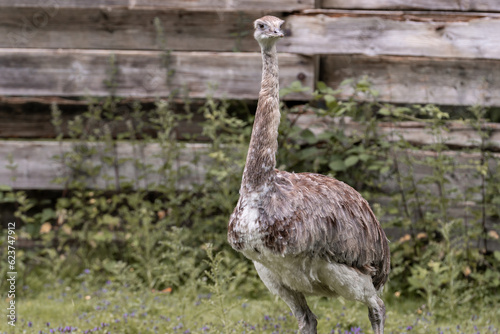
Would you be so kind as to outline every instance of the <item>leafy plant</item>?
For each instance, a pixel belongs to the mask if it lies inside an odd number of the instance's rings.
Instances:
[[[185,99],[182,113],[177,108],[178,98],[158,99],[149,110],[138,102],[126,103],[118,98],[111,96],[103,99],[89,99],[88,111],[65,122],[57,105],[52,106],[53,120],[61,146],[61,153],[57,158],[71,172],[56,178],[66,188],[55,201],[38,201],[27,192],[0,189],[0,201],[15,207],[17,217],[23,225],[19,232],[25,238],[34,240],[40,247],[20,252],[24,284],[35,290],[42,290],[44,285],[62,278],[69,286],[84,284],[89,290],[107,282],[138,291],[182,291],[213,292],[208,305],[216,307],[220,330],[230,330],[232,299],[258,297],[265,290],[250,262],[230,249],[226,241],[227,221],[236,203],[251,130],[252,117],[246,108],[235,102],[215,99],[209,96],[194,113],[191,101]],[[392,270],[387,292],[395,298],[396,293],[417,298],[439,318],[450,316],[444,310],[454,310],[458,300],[497,306],[498,297],[500,254],[490,246],[499,239],[495,224],[500,216],[500,175],[497,156],[488,147],[490,135],[484,116],[488,114],[484,108],[472,107],[464,124],[473,127],[479,139],[461,151],[477,158],[465,162],[450,154],[449,135],[449,113],[434,105],[393,105],[377,101],[377,94],[366,79],[359,82],[347,81],[339,88],[353,92],[350,99],[339,99],[340,92],[319,82],[310,103],[302,106],[281,104],[282,116],[279,134],[278,167],[294,172],[311,171],[331,175],[355,187],[370,201],[384,228],[391,231]],[[411,120],[426,130],[428,145],[416,145],[390,125]],[[189,123],[194,117],[203,119],[199,135],[188,137],[178,131],[180,122]],[[305,89],[297,82],[282,90],[282,94],[300,92]],[[470,181],[457,185],[453,178],[465,170]],[[315,118],[313,126],[305,128],[303,119]],[[126,144],[131,153],[125,156],[119,150]],[[127,178],[121,171],[124,165],[132,171]],[[193,146],[187,146],[186,140],[197,141]],[[73,150],[63,149],[70,142]],[[196,147],[196,152],[187,151],[188,147]]]

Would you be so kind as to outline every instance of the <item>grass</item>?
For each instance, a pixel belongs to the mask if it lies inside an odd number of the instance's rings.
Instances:
[[[64,283],[57,283],[37,295],[28,293],[16,303],[18,318],[15,328],[2,323],[0,333],[194,333],[296,333],[297,325],[295,320],[284,303],[267,293],[258,298],[249,300],[236,296],[215,296],[209,293],[199,293],[193,288],[175,290],[168,288],[161,292],[151,291],[142,291],[117,285],[108,281],[103,287],[91,289],[87,288],[85,283],[76,287],[65,286]],[[458,312],[446,321],[426,312],[419,302],[402,297],[387,296],[387,314],[386,333],[500,333],[500,309],[480,309],[477,314],[465,305],[460,306]],[[359,303],[347,302],[341,299],[309,298],[309,304],[319,318],[318,333],[371,333],[366,307]]]
[[[192,174],[189,169],[178,171],[175,166],[182,144],[172,139],[176,122],[191,119],[175,114],[166,101],[158,101],[156,109],[148,112],[139,108],[128,116],[116,113],[117,101],[111,97],[104,102],[93,102],[88,112],[66,124],[72,140],[78,142],[97,141],[105,145],[96,153],[79,146],[62,160],[75,172],[68,192],[51,204],[21,191],[2,190],[0,200],[18,208],[15,216],[24,222],[23,234],[44,243],[39,252],[20,251],[16,256],[26,275],[18,274],[27,286],[15,299],[18,318],[16,327],[10,327],[5,319],[7,300],[0,307],[5,313],[0,325],[0,333],[249,333],[297,333],[297,324],[284,303],[267,292],[242,255],[223,256],[212,254],[203,242],[215,243],[214,249],[228,249],[225,226],[236,202],[244,156],[237,147],[247,147],[251,126],[230,112],[229,102],[208,99],[201,109],[204,115],[203,134],[213,141],[210,150],[211,162],[203,165],[207,172],[206,184],[179,193],[175,179]],[[361,188],[368,199],[376,200],[381,180],[391,175],[395,162],[410,169],[404,176],[397,167],[395,171],[398,186],[386,207],[378,206],[376,211],[387,227],[411,233],[391,244],[392,272],[385,297],[387,309],[386,333],[498,333],[500,326],[499,280],[500,252],[478,248],[489,239],[499,240],[497,233],[487,234],[484,222],[497,220],[499,213],[495,206],[500,200],[499,173],[489,173],[491,154],[482,147],[474,152],[483,158],[475,164],[456,161],[442,154],[448,126],[443,120],[449,116],[435,106],[399,107],[376,102],[356,104],[354,97],[371,91],[366,81],[354,86],[356,94],[347,102],[337,103],[334,91],[323,84],[317,97],[330,107],[317,111],[322,115],[350,116],[367,129],[366,133],[352,136],[336,128],[316,136],[310,130],[300,130],[283,114],[279,142],[283,144],[278,165],[294,171],[312,170],[326,174],[334,172],[336,177]],[[129,139],[140,147],[142,141],[136,135],[144,129],[157,129],[156,139],[146,137],[144,142],[155,141],[162,147],[163,164],[157,168],[143,163],[143,156],[132,158],[138,174],[131,184],[149,179],[145,175],[161,175],[168,180],[144,191],[132,192],[128,181],[123,183],[123,192],[88,190],[88,176],[126,161],[116,161],[116,141],[110,137],[109,124],[129,122],[136,127],[118,135],[119,140]],[[318,333],[371,333],[366,306],[338,299],[310,298],[308,303],[319,319]],[[379,122],[409,120],[420,121],[437,143],[424,148],[436,151],[439,158],[416,161],[408,156],[393,161],[391,150],[419,150],[403,138],[395,143],[373,131]],[[448,180],[470,169],[474,180],[461,196]],[[482,130],[485,109],[476,110],[470,123],[484,141],[488,134]],[[448,220],[448,209],[454,211],[465,202],[477,204],[464,207],[464,220]],[[432,173],[418,181],[412,170],[425,167]],[[53,107],[54,125],[60,130],[63,126],[59,109]],[[442,190],[451,187],[452,191],[431,192],[433,184]],[[245,108],[236,113],[245,118],[250,115]],[[186,232],[171,226],[192,226]],[[158,293],[145,287],[165,289]],[[42,233],[42,226],[48,226],[50,231]],[[418,292],[426,298],[414,299]],[[69,276],[68,282],[57,280]],[[0,280],[1,291],[6,283]],[[202,251],[207,250],[208,261]],[[86,164],[92,160],[98,165]]]

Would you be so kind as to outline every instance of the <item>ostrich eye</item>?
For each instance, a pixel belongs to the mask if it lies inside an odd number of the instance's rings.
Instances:
[[[264,29],[265,25],[261,23],[258,24],[259,29]]]

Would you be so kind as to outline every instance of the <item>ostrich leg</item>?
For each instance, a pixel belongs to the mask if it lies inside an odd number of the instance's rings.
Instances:
[[[282,287],[278,294],[289,307],[294,315],[298,322],[299,329],[301,334],[317,334],[317,322],[316,317],[309,308],[306,301],[304,294],[290,290],[285,287]]]
[[[261,279],[269,290],[274,294],[278,295],[289,307],[298,322],[299,329],[301,334],[317,334],[317,322],[316,317],[308,307],[306,299],[302,293],[292,290],[282,284],[280,278],[259,262],[254,262],[255,267]]]
[[[369,313],[369,319],[375,334],[384,334],[385,316],[385,306],[383,301],[376,295],[370,299],[368,303]]]

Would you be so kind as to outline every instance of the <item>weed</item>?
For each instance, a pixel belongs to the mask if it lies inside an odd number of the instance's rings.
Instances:
[[[252,303],[252,298],[267,295],[250,262],[231,250],[226,241],[227,220],[236,202],[251,129],[251,118],[238,117],[231,112],[231,101],[218,101],[209,96],[195,115],[204,118],[196,145],[188,146],[178,131],[180,122],[189,122],[194,116],[190,101],[186,101],[184,113],[176,112],[174,99],[158,99],[152,110],[144,110],[139,102],[127,104],[112,95],[103,99],[89,99],[88,111],[67,122],[62,121],[61,112],[55,104],[52,108],[53,123],[58,132],[61,152],[57,159],[71,171],[55,180],[66,188],[54,202],[40,202],[23,192],[0,188],[0,200],[15,206],[23,237],[34,240],[41,247],[19,251],[20,275],[27,294],[35,298],[45,287],[61,279],[71,290],[82,287],[90,291],[106,285],[108,281],[119,289],[140,292],[162,291],[183,296],[182,307],[189,309],[189,301],[210,306],[214,316],[207,326],[222,331],[239,330],[244,324],[235,320],[243,310],[235,304]],[[313,171],[331,175],[352,185],[371,201],[385,228],[397,235],[391,242],[392,270],[387,289],[388,300],[396,300],[397,296],[413,297],[426,305],[422,312],[431,312],[433,321],[452,318],[467,307],[474,313],[478,308],[498,305],[500,253],[491,247],[498,238],[494,223],[500,216],[500,175],[497,156],[489,150],[489,131],[483,116],[487,113],[481,108],[471,109],[472,119],[462,121],[474,128],[480,139],[459,153],[480,157],[471,162],[450,153],[448,114],[436,106],[398,106],[377,102],[376,93],[365,80],[357,83],[347,81],[344,86],[353,90],[353,97],[343,102],[336,97],[339,92],[319,83],[312,102],[305,107],[283,105],[279,137],[278,166],[289,171]],[[416,145],[394,130],[383,132],[380,126],[408,120],[419,124],[427,130],[428,145]],[[301,127],[300,117],[308,117],[304,110],[310,110],[326,126],[321,131]],[[269,315],[274,325],[289,326],[289,321],[277,319],[286,316],[279,312]],[[456,183],[453,177],[468,171],[468,182]],[[341,327],[356,326],[358,318],[354,316],[343,322]],[[303,89],[298,83],[281,92],[292,93]],[[123,146],[130,148],[128,155],[122,155]],[[211,293],[210,298],[195,297],[201,294]],[[346,125],[355,123],[359,129],[353,130]],[[63,149],[70,141],[72,150]],[[457,308],[459,301],[468,305]],[[358,102],[360,95],[368,102]],[[126,167],[133,173],[122,173]]]

